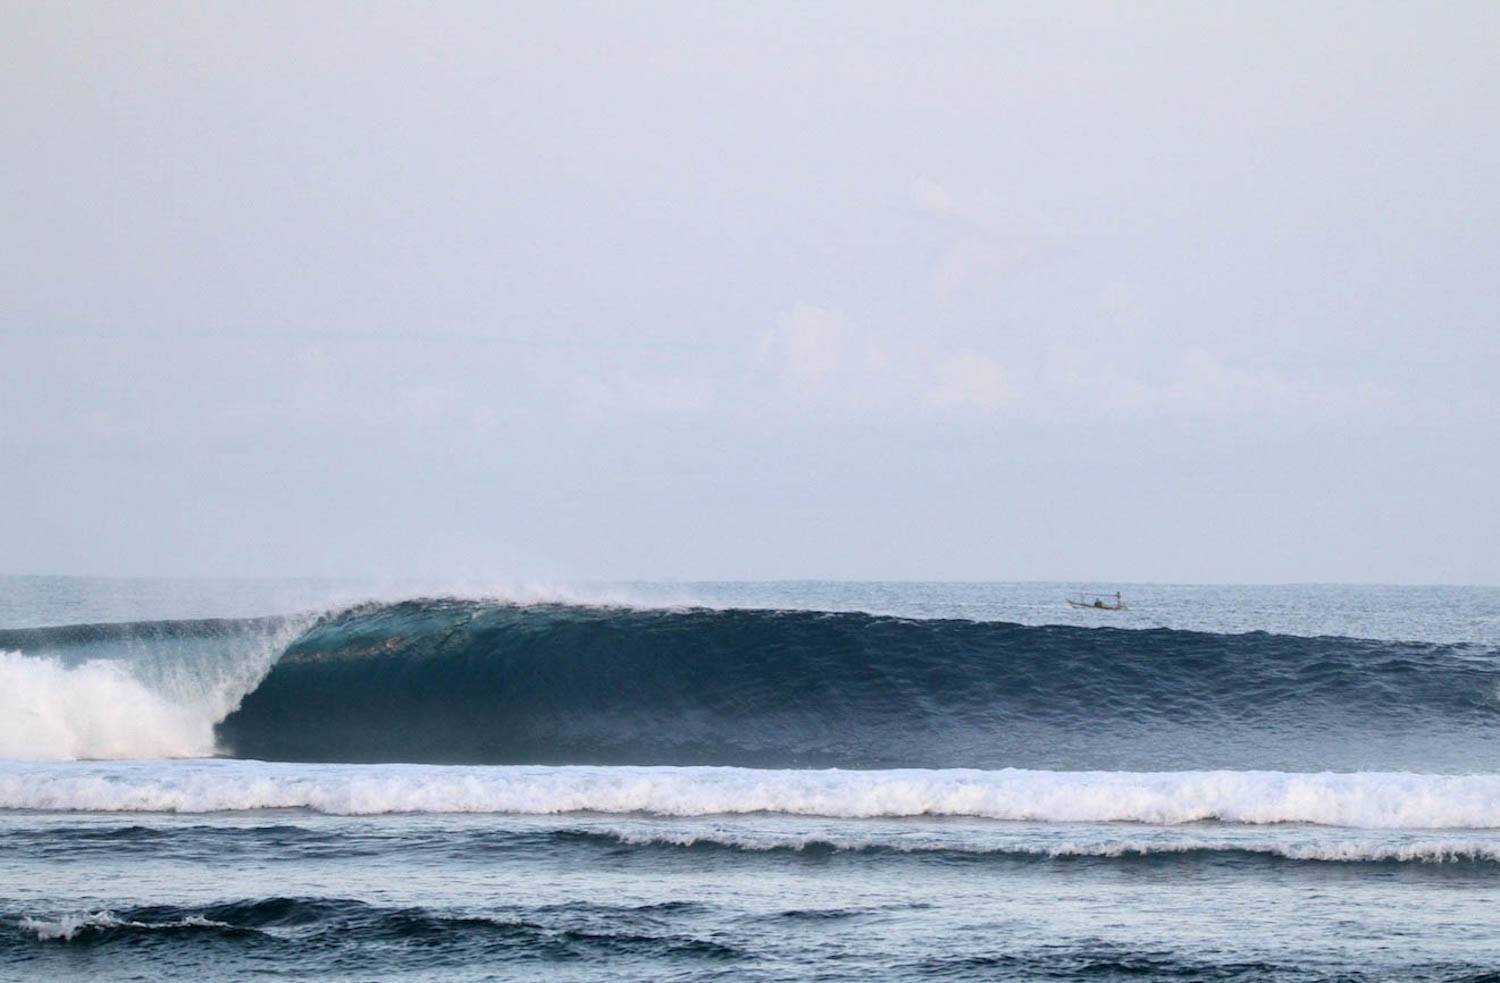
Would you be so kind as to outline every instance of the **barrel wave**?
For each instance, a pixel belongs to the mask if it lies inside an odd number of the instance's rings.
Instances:
[[[541,764],[735,765],[763,767],[1152,769],[1219,768],[1464,771],[1493,760],[1500,713],[1497,653],[1474,647],[1335,638],[1078,628],[802,611],[656,610],[444,600],[361,606],[323,617],[292,641],[265,677],[215,729],[223,754],[290,761]]]

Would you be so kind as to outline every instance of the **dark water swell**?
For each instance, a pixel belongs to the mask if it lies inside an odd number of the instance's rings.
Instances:
[[[225,972],[256,975],[294,968],[299,975],[341,978],[377,975],[476,979],[554,977],[593,978],[602,965],[611,977],[635,979],[791,979],[804,977],[807,963],[785,950],[790,936],[803,948],[839,951],[837,936],[852,924],[871,928],[884,917],[881,911],[788,909],[773,916],[723,922],[713,909],[688,903],[618,906],[577,903],[547,906],[523,913],[473,913],[416,906],[396,907],[340,898],[271,896],[199,905],[149,905],[40,917],[0,910],[0,970],[85,978],[206,978]],[[1231,950],[1211,953],[1083,939],[1047,944],[1005,939],[1002,935],[957,951],[928,954],[919,951],[841,952],[836,978],[889,979],[918,978],[1272,980],[1282,981],[1419,979],[1476,982],[1495,979],[1487,967],[1459,962],[1372,967],[1366,972],[1309,961],[1238,957]]]
[[[8,912],[0,914],[0,963],[59,947],[125,949],[136,955],[151,953],[204,966],[214,958],[286,960],[314,973],[356,969],[359,960],[379,956],[385,972],[416,969],[429,974],[444,963],[522,962],[570,962],[581,959],[702,963],[714,963],[744,958],[738,949],[709,939],[673,933],[661,915],[673,914],[673,906],[658,905],[597,911],[588,905],[567,905],[527,912],[478,913],[413,906],[387,906],[340,898],[267,897],[199,905],[148,905],[38,916]]]
[[[797,611],[624,609],[425,600],[356,608],[322,620],[293,641],[267,677],[217,729],[222,746],[234,755],[274,760],[469,763],[714,764],[777,767],[1068,767],[1461,768],[1495,752],[1500,674],[1494,654],[1467,646],[1268,635],[1079,628]]]

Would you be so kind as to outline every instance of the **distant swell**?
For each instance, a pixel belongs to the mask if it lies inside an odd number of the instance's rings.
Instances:
[[[1232,767],[1447,770],[1479,769],[1498,752],[1500,672],[1491,653],[1455,646],[1251,634],[1221,635],[1167,630],[1090,629],[794,611],[658,610],[416,601],[350,610],[320,622],[295,641],[265,679],[217,729],[221,745],[235,755],[277,760],[887,767],[995,767],[1092,768]]]

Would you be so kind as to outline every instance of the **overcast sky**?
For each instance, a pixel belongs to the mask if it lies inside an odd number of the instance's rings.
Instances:
[[[1491,3],[1223,4],[716,4],[0,3],[0,572],[540,578],[1043,579],[1500,583],[1500,5]]]

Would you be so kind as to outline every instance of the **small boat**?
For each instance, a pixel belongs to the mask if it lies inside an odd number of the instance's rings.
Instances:
[[[1080,594],[1066,598],[1067,603],[1074,608],[1079,608],[1114,611],[1127,610],[1128,606],[1124,604],[1120,593],[1116,591],[1113,595],[1103,594]]]

